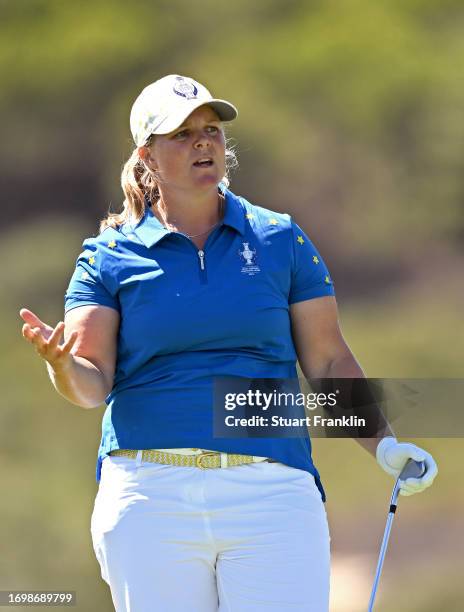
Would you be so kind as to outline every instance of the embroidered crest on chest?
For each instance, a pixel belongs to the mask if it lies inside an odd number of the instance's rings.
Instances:
[[[247,275],[252,276],[260,272],[260,268],[257,262],[257,252],[256,248],[250,247],[250,242],[242,242],[242,249],[238,249],[238,253],[243,264],[241,269],[241,273]]]

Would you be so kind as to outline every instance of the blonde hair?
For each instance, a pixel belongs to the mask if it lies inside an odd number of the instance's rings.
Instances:
[[[139,155],[137,147],[124,165],[121,176],[121,185],[125,198],[123,202],[123,210],[118,213],[109,213],[100,223],[100,233],[108,227],[116,229],[125,223],[137,224],[144,217],[147,201],[152,202],[159,197],[159,192],[156,173],[145,164]],[[226,173],[220,183],[226,187],[230,185],[229,172],[239,164],[235,153],[235,146],[230,143],[229,139],[226,139],[225,159],[226,163]],[[151,135],[145,146],[150,146],[155,136]]]

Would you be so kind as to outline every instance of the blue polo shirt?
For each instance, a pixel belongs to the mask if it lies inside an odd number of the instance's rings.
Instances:
[[[313,474],[323,499],[325,495],[311,456],[310,438],[262,438],[228,439],[213,437],[213,389],[215,377],[276,378],[297,378],[296,354],[291,334],[289,304],[335,294],[326,265],[308,237],[290,217],[252,204],[225,189],[225,213],[222,223],[212,231],[202,251],[185,235],[167,230],[147,207],[144,217],[137,225],[125,224],[117,229],[107,228],[97,237],[86,239],[65,296],[65,311],[84,305],[100,305],[116,309],[121,314],[114,387],[106,400],[97,465],[98,482],[102,461],[113,449],[198,448],[268,457]]]

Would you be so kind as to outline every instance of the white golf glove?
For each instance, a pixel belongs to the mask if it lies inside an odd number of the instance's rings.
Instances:
[[[431,485],[438,472],[437,464],[429,453],[415,445],[410,443],[400,443],[393,437],[389,436],[382,439],[377,447],[376,453],[376,457],[379,464],[387,473],[397,478],[408,460],[424,461],[426,470],[424,474],[421,478],[409,478],[404,481],[400,481],[400,494],[406,496],[421,492]]]

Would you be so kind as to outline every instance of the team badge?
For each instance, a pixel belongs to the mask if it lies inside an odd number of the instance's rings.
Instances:
[[[243,273],[251,276],[256,274],[261,271],[256,262],[257,252],[255,248],[250,248],[249,242],[242,242],[243,249],[238,251],[239,256],[245,264],[242,266],[241,271]]]
[[[187,99],[192,99],[196,98],[198,93],[198,89],[192,81],[188,81],[182,77],[177,77],[176,82],[173,88],[174,93]]]

